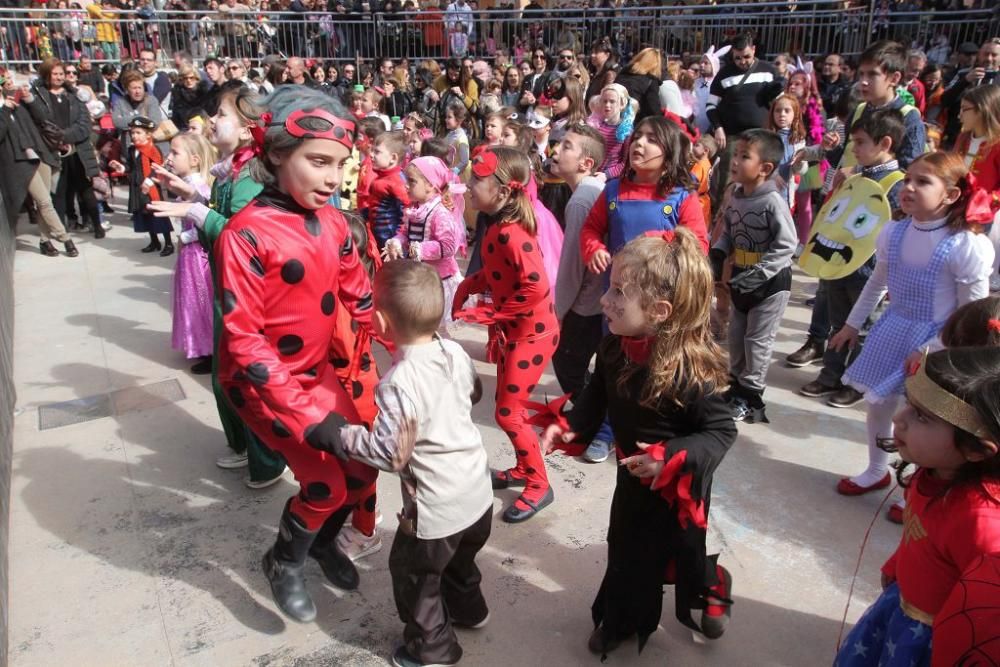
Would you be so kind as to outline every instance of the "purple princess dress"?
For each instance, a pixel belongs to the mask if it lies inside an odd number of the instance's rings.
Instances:
[[[213,354],[213,287],[208,255],[197,238],[197,231],[192,223],[186,220],[182,224],[182,237],[174,274],[172,347],[183,352],[188,359],[209,356]],[[185,180],[195,186],[201,199],[207,201],[210,195],[210,187],[199,175],[195,174]]]

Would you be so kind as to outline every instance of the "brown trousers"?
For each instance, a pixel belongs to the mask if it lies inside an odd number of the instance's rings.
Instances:
[[[480,585],[482,577],[474,559],[491,535],[492,506],[474,524],[455,534],[440,539],[424,540],[398,529],[390,552],[389,563],[395,601],[400,618],[405,623],[404,638],[407,650],[411,656],[425,663],[457,663],[463,653],[451,624],[471,626],[483,621],[489,613]]]

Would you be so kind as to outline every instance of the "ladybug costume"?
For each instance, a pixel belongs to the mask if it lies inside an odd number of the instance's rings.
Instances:
[[[559,327],[541,253],[536,237],[515,221],[502,220],[489,225],[482,241],[482,268],[465,279],[458,288],[454,300],[453,318],[491,325],[491,343],[497,366],[497,386],[495,398],[495,416],[497,424],[509,437],[514,448],[517,462],[513,469],[492,472],[494,489],[525,486],[520,497],[504,512],[503,519],[508,522],[523,522],[552,501],[553,495],[548,480],[537,434],[530,425],[523,401],[529,398],[559,343]],[[497,156],[488,150],[474,160],[473,171],[478,177],[494,175]],[[492,304],[462,311],[461,306],[471,294],[491,294]],[[519,183],[513,182],[510,186],[517,191]]]
[[[348,514],[375,478],[374,468],[336,458],[336,433],[344,423],[363,423],[353,402],[362,399],[366,386],[359,380],[350,380],[349,390],[342,386],[337,370],[338,329],[346,326],[338,311],[345,308],[361,328],[370,328],[372,312],[371,286],[343,215],[329,204],[318,210],[305,209],[288,195],[275,189],[267,189],[231,219],[215,244],[220,299],[223,313],[218,377],[228,399],[251,430],[271,448],[283,455],[300,485],[300,492],[289,500],[282,515],[276,544],[264,557],[263,566],[279,608],[297,621],[311,621],[317,611],[304,585],[302,571],[307,553],[317,559],[328,579],[343,590],[358,587],[358,574],[348,558],[338,550],[334,540]],[[350,149],[354,124],[320,109],[292,112],[284,126],[291,136],[304,136],[297,122],[307,113],[312,119],[309,138],[335,141]],[[331,127],[326,133],[315,129],[321,120]]]

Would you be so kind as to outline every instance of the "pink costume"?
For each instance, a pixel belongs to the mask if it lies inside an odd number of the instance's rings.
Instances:
[[[536,220],[536,232],[537,242],[541,251],[544,265],[551,289],[555,289],[557,275],[564,235],[563,231],[555,217],[538,199],[537,185],[533,174],[525,190],[532,204]]]

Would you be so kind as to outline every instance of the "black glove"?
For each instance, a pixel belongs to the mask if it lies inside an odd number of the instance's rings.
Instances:
[[[347,425],[347,420],[339,414],[331,412],[319,423],[308,426],[304,432],[306,442],[312,447],[333,454],[345,462],[349,458],[340,435],[340,428]]]

